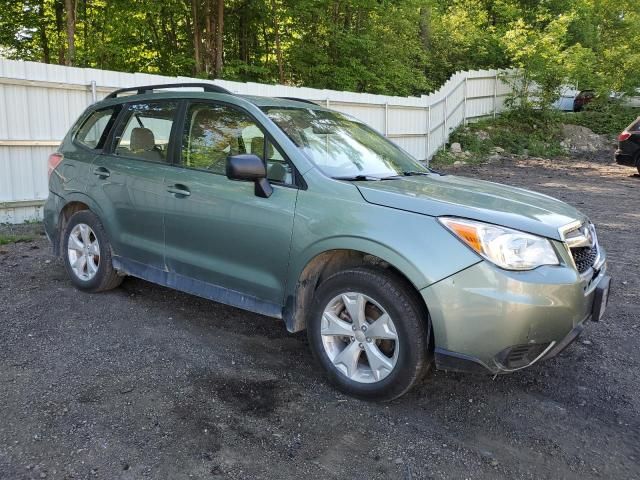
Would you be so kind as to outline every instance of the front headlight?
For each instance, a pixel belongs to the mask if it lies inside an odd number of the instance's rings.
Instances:
[[[559,265],[559,259],[550,241],[544,238],[508,228],[471,220],[451,217],[440,217],[439,221],[458,238],[480,255],[503,269],[514,270],[530,270],[542,265]]]

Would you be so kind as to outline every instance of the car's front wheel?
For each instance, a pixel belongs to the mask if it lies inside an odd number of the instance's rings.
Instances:
[[[98,217],[92,211],[84,210],[73,214],[69,220],[63,233],[63,254],[66,270],[71,280],[78,289],[93,292],[103,291],[115,288],[122,282],[123,278],[112,266],[111,247],[103,227]]]
[[[308,336],[313,353],[333,384],[348,395],[371,400],[391,400],[404,394],[427,372],[431,357],[429,350],[429,323],[428,314],[409,284],[391,272],[365,267],[360,267],[336,273],[323,282],[316,292],[307,327]]]

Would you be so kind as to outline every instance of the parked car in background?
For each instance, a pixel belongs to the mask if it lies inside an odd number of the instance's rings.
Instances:
[[[598,242],[595,227],[584,214],[560,200],[526,190],[432,171],[361,121],[304,100],[235,95],[213,84],[198,84],[204,91],[160,91],[194,84],[126,88],[89,107],[67,134],[60,147],[49,159],[49,196],[44,208],[45,229],[56,253],[62,257],[71,282],[82,291],[97,292],[115,288],[129,275],[282,320],[290,332],[306,330],[313,354],[331,381],[344,392],[361,398],[389,400],[404,394],[434,365],[443,370],[510,373],[557,355],[583,331],[589,319],[600,320],[607,304],[609,284],[605,252]]]
[[[616,92],[611,94],[611,98],[620,102],[620,104],[626,107],[640,108],[640,88],[637,88],[633,94],[620,93]]]
[[[577,90],[567,84],[560,89],[559,98],[553,103],[553,107],[561,111],[574,112],[581,111],[585,105],[592,101],[596,96],[595,90]]]
[[[617,138],[618,142],[618,148],[615,153],[615,159],[618,164],[628,166],[636,167],[640,174],[640,117],[639,117],[620,133]]]
[[[573,111],[576,112],[582,111],[582,109],[596,97],[595,91],[591,90],[581,90],[578,94],[574,99],[573,104]]]

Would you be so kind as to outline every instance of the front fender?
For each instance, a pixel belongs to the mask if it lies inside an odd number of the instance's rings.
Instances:
[[[285,311],[294,308],[298,283],[305,268],[310,262],[325,252],[336,250],[350,250],[378,257],[391,265],[405,276],[418,291],[455,273],[481,261],[480,257],[453,237],[434,217],[367,203],[358,195],[350,195],[349,186],[358,192],[352,185],[347,185],[340,195],[326,195],[316,194],[310,190],[299,192],[290,257],[290,265],[285,291]]]

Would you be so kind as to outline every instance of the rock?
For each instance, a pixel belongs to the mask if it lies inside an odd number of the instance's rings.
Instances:
[[[523,149],[523,151],[522,156],[526,158],[527,157],[529,156],[529,150],[527,149]]]
[[[582,344],[587,345],[592,345],[592,342],[589,340],[584,340],[583,339]]]
[[[454,166],[457,166],[466,165],[467,162],[458,160],[453,163]]]
[[[562,126],[562,131],[563,139],[560,143],[561,146],[567,150],[581,152],[593,152],[609,148],[610,141],[604,136],[596,134],[586,127],[575,125],[566,124]]]
[[[394,463],[398,465],[403,463],[403,460],[400,458],[396,458],[394,462]]]
[[[496,459],[492,459],[490,462],[490,463],[493,467],[497,467],[499,464],[499,463]]]
[[[451,144],[450,149],[451,152],[457,154],[462,152],[462,148],[460,144],[461,143],[455,142]]]
[[[505,152],[505,150],[501,147],[497,146],[492,149],[493,154],[494,153],[501,154]]]
[[[478,130],[476,133],[476,137],[480,140],[485,140],[489,139],[489,136],[488,132],[482,130]]]

